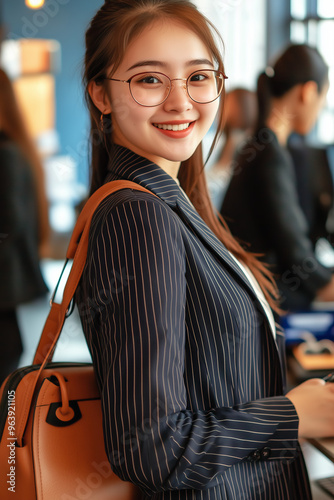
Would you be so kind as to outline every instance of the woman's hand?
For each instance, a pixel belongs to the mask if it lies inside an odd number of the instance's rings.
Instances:
[[[329,437],[334,436],[334,383],[326,383],[321,379],[310,379],[288,392],[286,395],[295,406],[299,419],[299,438],[312,438]]]

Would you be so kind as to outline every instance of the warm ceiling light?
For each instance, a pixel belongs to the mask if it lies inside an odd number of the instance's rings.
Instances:
[[[25,0],[26,6],[33,9],[37,9],[43,7],[45,0]]]

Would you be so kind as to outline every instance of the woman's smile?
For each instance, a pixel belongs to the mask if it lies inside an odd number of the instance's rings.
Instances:
[[[192,131],[195,125],[196,121],[188,122],[179,122],[173,121],[175,122],[163,123],[154,123],[153,126],[155,127],[162,133],[166,136],[176,139],[181,139],[187,137]]]

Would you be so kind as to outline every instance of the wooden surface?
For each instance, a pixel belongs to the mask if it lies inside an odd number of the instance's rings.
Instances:
[[[311,444],[316,448],[330,460],[334,463],[334,438],[323,438],[321,439],[310,439],[308,440],[310,444]]]

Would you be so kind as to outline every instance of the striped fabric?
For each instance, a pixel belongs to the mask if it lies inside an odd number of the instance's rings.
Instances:
[[[151,190],[157,197],[127,189],[110,196],[100,206],[93,219],[87,261],[77,298],[77,303],[95,367],[102,396],[106,450],[113,468],[119,476],[140,485],[147,499],[256,500],[311,499],[306,471],[297,439],[298,418],[292,403],[284,395],[284,336],[279,330],[274,338],[263,309],[247,279],[225,248],[203,222],[174,180],[156,165],[124,148],[117,147],[106,180],[129,179]]]

